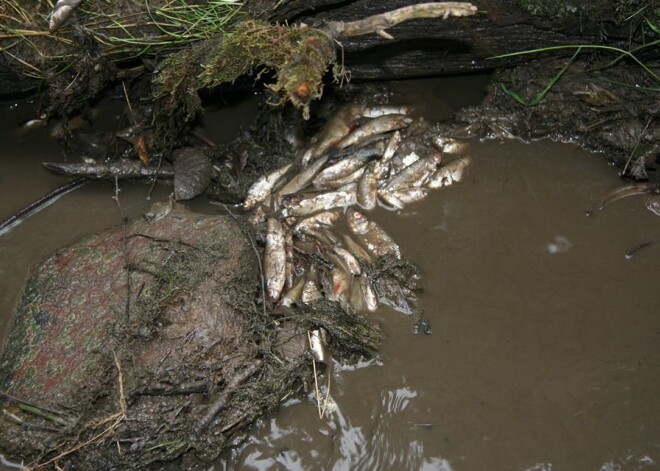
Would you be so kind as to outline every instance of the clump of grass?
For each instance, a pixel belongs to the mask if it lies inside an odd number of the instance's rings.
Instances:
[[[198,41],[226,33],[244,16],[241,8],[243,4],[241,0],[210,0],[197,4],[179,0],[164,0],[144,2],[136,0],[111,1],[103,0],[84,2],[73,17],[58,32],[50,33],[47,28],[50,8],[42,2],[34,1],[4,0],[0,6],[0,51],[16,69],[28,76],[46,80],[50,75],[66,71],[81,54],[92,54],[117,62],[127,62],[143,56],[156,57]]]
[[[534,106],[540,103],[548,93],[567,71],[571,64],[575,61],[582,51],[588,50],[595,51],[602,51],[616,54],[615,58],[601,66],[593,69],[591,71],[603,70],[614,66],[624,59],[629,59],[640,67],[657,87],[644,87],[645,91],[660,93],[660,76],[638,57],[643,53],[652,51],[660,45],[660,39],[649,40],[654,35],[660,35],[660,28],[647,17],[643,19],[649,32],[643,26],[640,33],[642,44],[627,50],[618,47],[598,44],[570,44],[546,47],[509,53],[492,57],[489,59],[501,59],[524,55],[545,53],[557,51],[576,50],[572,56],[557,74],[550,79],[540,93],[530,100],[526,100],[516,92],[501,84],[503,91],[517,102],[525,106]]]

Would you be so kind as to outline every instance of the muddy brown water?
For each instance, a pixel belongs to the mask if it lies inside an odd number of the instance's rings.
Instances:
[[[425,291],[419,303],[431,325],[432,335],[413,334],[413,319],[385,308],[372,315],[387,334],[380,361],[336,368],[331,391],[338,410],[319,420],[315,401],[308,397],[288,400],[276,415],[257,424],[244,444],[226,454],[212,469],[289,469],[566,470],[642,470],[660,468],[660,293],[658,286],[660,246],[647,247],[628,260],[623,254],[638,244],[660,238],[660,218],[645,210],[640,199],[632,197],[597,212],[599,198],[621,182],[605,160],[568,145],[545,142],[525,144],[514,141],[471,143],[467,152],[475,158],[475,165],[462,185],[434,192],[426,201],[409,206],[399,214],[376,210],[373,215],[399,243],[404,254],[422,268]],[[0,237],[1,308],[0,338],[6,337],[8,318],[30,266],[51,251],[82,236],[122,221],[109,183],[92,183],[69,194]],[[28,111],[14,105],[2,118],[3,149],[0,158],[0,216],[7,215],[64,181],[38,168],[39,161],[60,158],[60,151],[43,131],[24,139],[12,134],[16,124]],[[451,79],[404,82],[396,87],[395,100],[417,103],[417,112],[436,120],[445,117],[456,108],[479,99],[483,79]],[[120,200],[125,213],[140,215],[155,200],[165,198],[170,190],[164,186],[147,202],[148,185],[136,183],[121,185]],[[225,113],[207,117],[209,129],[227,133]]]

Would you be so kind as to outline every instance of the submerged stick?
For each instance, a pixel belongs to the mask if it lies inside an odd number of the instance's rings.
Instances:
[[[477,7],[469,3],[459,2],[435,2],[414,5],[401,8],[384,13],[368,17],[364,19],[351,22],[334,21],[327,23],[323,29],[335,39],[347,38],[360,35],[376,33],[387,39],[395,39],[384,30],[403,22],[413,19],[428,18],[439,18],[446,19],[450,17],[461,17],[474,15],[477,11]]]
[[[599,205],[599,210],[601,210],[615,202],[630,196],[649,194],[658,194],[658,188],[656,184],[648,182],[642,183],[634,183],[622,185],[611,190],[604,196]]]
[[[174,177],[174,169],[169,165],[163,165],[159,167],[144,167],[142,163],[138,161],[121,161],[110,163],[68,163],[44,162],[42,165],[53,172],[65,175],[84,177],[94,179],[108,179],[112,180],[119,179],[153,177],[167,178],[170,179]]]
[[[60,197],[82,186],[87,180],[86,178],[79,178],[52,191],[19,211],[1,223],[0,224],[0,235],[15,225],[18,224],[28,217],[51,204]]]

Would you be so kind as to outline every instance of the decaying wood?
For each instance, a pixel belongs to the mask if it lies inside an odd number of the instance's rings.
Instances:
[[[171,165],[164,164],[159,167],[154,166],[144,167],[140,161],[129,161],[125,160],[111,163],[68,163],[44,162],[43,166],[54,172],[69,176],[85,177],[95,179],[111,179],[109,180],[135,178],[156,177],[170,179],[174,177],[174,171]]]
[[[474,15],[477,11],[477,7],[469,3],[461,2],[433,2],[407,6],[380,14],[374,15],[364,19],[350,22],[334,21],[329,22],[324,29],[334,38],[341,39],[373,33],[390,40],[395,39],[385,30],[398,24],[412,19],[431,18],[439,18],[446,19],[450,17],[461,17]]]

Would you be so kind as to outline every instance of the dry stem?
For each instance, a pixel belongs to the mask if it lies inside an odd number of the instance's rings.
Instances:
[[[395,39],[384,30],[397,24],[411,19],[428,18],[439,18],[446,19],[450,17],[461,17],[474,15],[477,11],[477,7],[469,3],[459,2],[434,2],[408,6],[352,22],[329,22],[324,28],[334,39],[339,39],[372,33],[376,33],[388,39]]]

